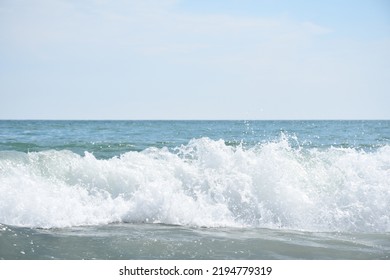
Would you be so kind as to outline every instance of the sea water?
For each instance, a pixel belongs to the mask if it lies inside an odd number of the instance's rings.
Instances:
[[[386,259],[390,258],[390,121],[5,121],[0,121],[0,259]]]

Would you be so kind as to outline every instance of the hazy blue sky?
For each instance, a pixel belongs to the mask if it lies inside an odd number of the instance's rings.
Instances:
[[[0,119],[390,119],[390,0],[345,1],[237,0],[138,0],[119,1],[91,0],[82,1],[70,0],[0,0]]]

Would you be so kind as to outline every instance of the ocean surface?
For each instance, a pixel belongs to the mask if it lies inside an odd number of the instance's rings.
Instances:
[[[13,121],[1,120],[0,125],[0,259],[390,259],[390,121]]]

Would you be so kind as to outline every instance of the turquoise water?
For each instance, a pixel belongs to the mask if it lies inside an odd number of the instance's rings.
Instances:
[[[388,259],[390,254],[390,121],[0,121],[0,259]]]
[[[364,148],[369,149],[388,145],[390,141],[390,121],[384,121],[0,121],[0,150],[11,150],[25,152],[52,150],[70,150],[81,155],[86,151],[92,153],[98,158],[110,158],[131,151],[141,151],[150,147],[160,148],[164,147],[173,148],[187,144],[190,140],[205,137],[215,140],[224,140],[227,145],[237,145],[242,142],[247,146],[279,140],[282,133],[291,138],[290,145],[297,145],[310,148],[317,147],[321,148],[338,147]]]

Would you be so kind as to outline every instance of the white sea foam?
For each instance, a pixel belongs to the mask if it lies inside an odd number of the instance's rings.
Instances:
[[[211,227],[223,226],[284,228],[314,231],[390,232],[390,147],[386,146],[370,152],[348,148],[313,149],[293,148],[283,135],[279,141],[259,144],[251,148],[227,146],[223,140],[215,141],[207,138],[195,139],[173,151],[166,149],[149,148],[141,152],[131,152],[107,160],[97,159],[90,153],[80,156],[69,151],[49,151],[29,153],[0,152],[0,223],[12,225],[44,228],[102,224],[118,222],[148,222]]]

